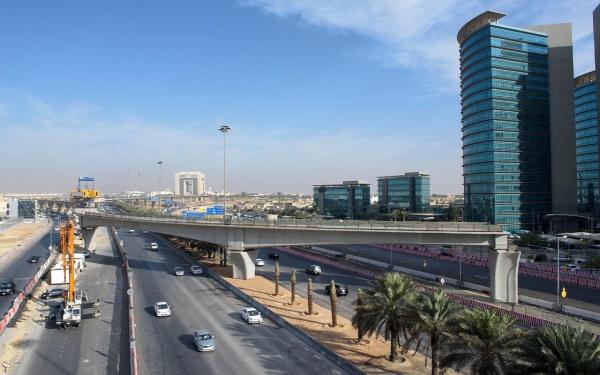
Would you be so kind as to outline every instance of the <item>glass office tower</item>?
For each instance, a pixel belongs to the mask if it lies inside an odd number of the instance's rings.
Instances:
[[[404,175],[378,177],[378,202],[380,206],[380,212],[388,214],[397,209],[405,209],[413,213],[424,213],[430,211],[430,175],[420,172],[411,172]]]
[[[549,94],[549,78],[547,34],[493,23],[505,14],[494,12],[486,12],[467,23],[458,34],[460,50],[464,194],[465,198],[465,216],[467,221],[489,222],[502,225],[504,230],[531,229],[536,218],[552,211],[551,180]]]
[[[370,185],[363,181],[345,181],[341,184],[327,185],[314,185],[313,190],[313,207],[317,214],[342,219],[361,220],[366,214],[367,206],[370,206]]]
[[[596,75],[595,70],[575,78],[574,82],[575,86],[575,112],[576,134],[577,181],[577,197],[578,211],[584,213],[591,213],[600,211],[599,187],[598,131],[597,112]]]

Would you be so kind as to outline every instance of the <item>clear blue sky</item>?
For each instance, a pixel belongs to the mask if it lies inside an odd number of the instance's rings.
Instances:
[[[162,186],[172,190],[175,171],[200,171],[206,174],[207,186],[218,192],[223,189],[223,135],[216,129],[225,123],[234,129],[227,135],[227,170],[228,192],[311,192],[311,185],[338,183],[344,180],[366,179],[376,192],[376,176],[422,171],[432,174],[432,193],[462,194],[461,137],[457,32],[464,23],[488,8],[509,14],[500,22],[515,26],[572,22],[575,48],[575,76],[594,69],[592,13],[599,1],[509,1],[428,0],[410,1],[374,0],[331,0],[93,1],[0,1],[0,141],[0,192],[65,192],[76,187],[78,175],[95,177],[101,193],[128,190],[131,168],[131,189],[158,189],[158,160],[162,161]]]

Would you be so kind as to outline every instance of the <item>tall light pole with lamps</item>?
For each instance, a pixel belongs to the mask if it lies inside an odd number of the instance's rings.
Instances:
[[[128,168],[128,196],[130,195],[131,189],[131,168]]]
[[[138,192],[141,192],[141,175],[143,174],[139,173],[138,174]]]
[[[232,128],[226,125],[224,125],[217,129],[222,132],[223,132],[224,136],[224,197],[223,216],[224,222],[226,225],[226,133],[231,130],[232,130]]]
[[[557,235],[557,304],[561,303],[560,302],[559,298],[560,294],[560,257],[559,248],[560,238],[567,238],[567,236],[558,237]]]
[[[158,205],[159,213],[161,210],[161,182],[162,164],[163,163],[162,161],[158,161],[159,169],[159,182],[158,201]]]

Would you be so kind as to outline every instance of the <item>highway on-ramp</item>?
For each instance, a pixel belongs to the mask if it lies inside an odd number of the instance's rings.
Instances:
[[[343,370],[285,329],[266,318],[259,324],[251,325],[242,320],[240,314],[241,309],[247,305],[213,279],[205,275],[192,276],[189,271],[191,264],[175,250],[169,249],[155,238],[153,234],[129,233],[127,229],[121,228],[118,233],[128,257],[133,278],[134,294],[134,314],[136,326],[136,342],[139,374],[241,374],[245,375],[260,374],[344,374]],[[192,332],[204,328],[215,336],[216,348],[215,352],[197,352],[192,339]],[[171,317],[156,317],[153,308],[155,302],[166,301],[171,307]],[[185,271],[185,276],[175,276],[172,269],[180,265]],[[159,251],[150,251],[150,242],[159,242]]]

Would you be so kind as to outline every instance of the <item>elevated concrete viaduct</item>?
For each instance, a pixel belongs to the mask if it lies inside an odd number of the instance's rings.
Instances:
[[[491,297],[496,301],[518,303],[518,267],[520,252],[509,250],[507,239],[500,226],[476,223],[377,222],[333,221],[264,221],[256,222],[235,220],[225,224],[221,221],[200,220],[192,221],[178,218],[160,217],[143,217],[93,213],[83,213],[80,217],[82,233],[92,241],[93,229],[99,226],[109,226],[145,230],[223,245],[227,248],[233,268],[233,278],[251,279],[255,276],[255,262],[259,248],[278,246],[304,245],[359,244],[397,244],[487,246],[489,255]]]

